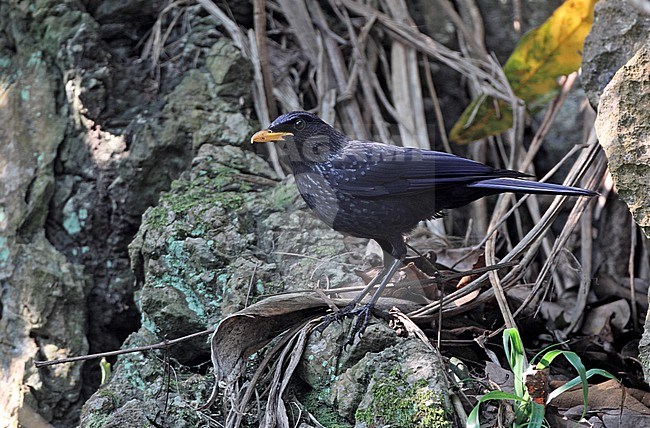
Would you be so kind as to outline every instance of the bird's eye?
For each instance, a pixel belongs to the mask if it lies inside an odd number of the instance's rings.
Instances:
[[[294,127],[297,131],[301,131],[305,128],[305,124],[304,120],[300,119],[297,119],[294,123]]]

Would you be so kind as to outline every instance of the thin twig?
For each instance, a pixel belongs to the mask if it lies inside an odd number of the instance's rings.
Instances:
[[[197,337],[204,336],[214,333],[215,329],[209,329],[174,339],[165,341],[150,345],[142,346],[126,349],[86,355],[59,359],[46,361],[35,361],[34,364],[37,368],[66,363],[89,360],[104,357],[120,355],[130,353],[146,351],[156,349],[165,349],[182,342],[190,340]]]
[[[250,58],[250,47],[243,31],[239,28],[238,24],[229,18],[227,14],[222,11],[212,0],[197,0],[198,3],[209,13],[214,16],[219,20],[226,30],[235,44],[242,52],[246,58]]]
[[[430,97],[433,103],[436,120],[439,130],[441,140],[444,148],[447,153],[453,153],[447,135],[442,111],[433,80],[431,75],[432,71],[428,58],[423,55],[424,70],[425,78]]]
[[[630,288],[630,301],[633,326],[634,330],[638,332],[639,331],[638,320],[638,315],[636,299],[636,291],[634,282],[635,274],[635,252],[637,241],[637,226],[632,216],[630,216],[630,252],[628,262],[629,288]]]
[[[266,24],[266,19],[265,8],[266,0],[254,0],[253,4],[254,8],[254,19],[255,37],[263,82],[269,115],[272,119],[278,116],[277,110],[272,93],[273,82],[271,76],[267,45]]]
[[[587,204],[586,208],[580,217],[581,233],[581,263],[580,282],[577,297],[570,316],[569,325],[564,329],[563,333],[564,337],[577,330],[579,322],[583,319],[585,309],[587,305],[587,300],[591,287],[592,260],[593,236],[592,228],[593,214],[592,204]]]

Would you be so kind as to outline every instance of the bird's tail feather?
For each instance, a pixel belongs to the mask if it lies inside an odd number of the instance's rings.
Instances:
[[[560,185],[558,184],[545,183],[512,178],[496,178],[470,183],[467,187],[485,189],[490,189],[499,192],[529,193],[562,195],[575,196],[596,196],[597,192],[580,188]]]

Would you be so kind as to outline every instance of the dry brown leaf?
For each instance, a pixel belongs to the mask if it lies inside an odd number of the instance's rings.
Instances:
[[[628,302],[622,299],[594,308],[587,313],[581,330],[584,334],[593,335],[601,334],[604,328],[609,324],[620,332],[626,326],[630,319],[631,311]]]
[[[461,248],[446,248],[437,252],[436,253],[436,263],[451,269],[452,268],[459,271],[464,271],[471,270],[478,260],[482,256],[482,252],[476,250],[472,247],[463,247]]]
[[[456,288],[459,289],[464,287],[473,281],[481,275],[475,274],[473,275],[468,275],[461,278],[457,283]],[[471,268],[472,269],[478,269],[486,267],[485,257],[483,252],[479,252],[481,253],[477,253],[477,256]]]
[[[264,346],[271,340],[288,329],[324,313],[328,307],[327,303],[320,297],[303,293],[294,293],[272,296],[267,298],[223,319],[217,328],[211,339],[211,355],[215,373],[215,383],[211,396],[201,408],[207,408],[215,401],[220,387],[228,388],[236,383],[244,371],[246,359]]]
[[[271,296],[240,311],[222,320],[212,337],[211,344],[212,361],[215,369],[215,384],[211,395],[203,408],[209,407],[216,398],[219,387],[231,388],[243,375],[247,358],[284,332],[323,315],[329,309],[328,302],[317,295],[304,293],[292,293]],[[382,314],[387,313],[394,306],[405,312],[417,309],[422,306],[407,300],[391,298],[381,298],[374,308]],[[333,303],[340,308],[350,303],[351,299],[329,299],[329,303]]]
[[[325,301],[319,297],[303,293],[295,293],[273,296],[269,297],[222,320],[211,339],[212,358],[215,369],[215,375],[217,382],[239,376],[245,359],[264,346],[272,339],[284,331],[306,320],[324,312],[328,307]]]
[[[639,397],[648,396],[645,392],[624,387],[615,380],[610,380],[596,385],[590,385],[588,394],[589,400],[589,411],[595,411],[606,409],[621,409],[650,416],[650,408],[634,397],[639,396]],[[553,399],[550,404],[561,409],[569,409],[578,406],[582,406],[583,401],[582,390],[578,388],[568,391]]]
[[[471,292],[464,296],[458,298],[453,301],[453,303],[455,307],[459,307],[464,305],[472,301],[478,297],[480,293],[480,289],[478,289]]]

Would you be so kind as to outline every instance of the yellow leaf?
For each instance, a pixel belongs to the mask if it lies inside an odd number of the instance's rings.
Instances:
[[[515,95],[524,100],[531,109],[540,106],[535,104],[537,100],[549,99],[549,92],[553,97],[558,89],[557,80],[559,76],[570,74],[580,67],[584,40],[592,25],[595,0],[566,0],[541,27],[528,33],[521,39],[513,53],[505,64],[504,69]]]
[[[529,110],[534,111],[543,106],[554,97],[559,89],[557,81],[558,77],[569,74],[580,67],[584,39],[592,27],[594,5],[597,0],[566,0],[540,27],[525,34],[504,66],[504,70],[515,95],[523,100]],[[498,117],[496,109],[492,108],[493,102],[486,102],[483,109],[473,115],[467,112],[477,109],[474,102],[468,107],[452,130],[449,138],[458,143],[465,143],[503,132],[512,126],[512,115],[511,111],[509,122],[505,122],[508,115],[503,112],[510,109],[508,105],[501,109],[501,117]],[[471,123],[466,120],[472,118]],[[491,124],[494,120],[498,124]]]

